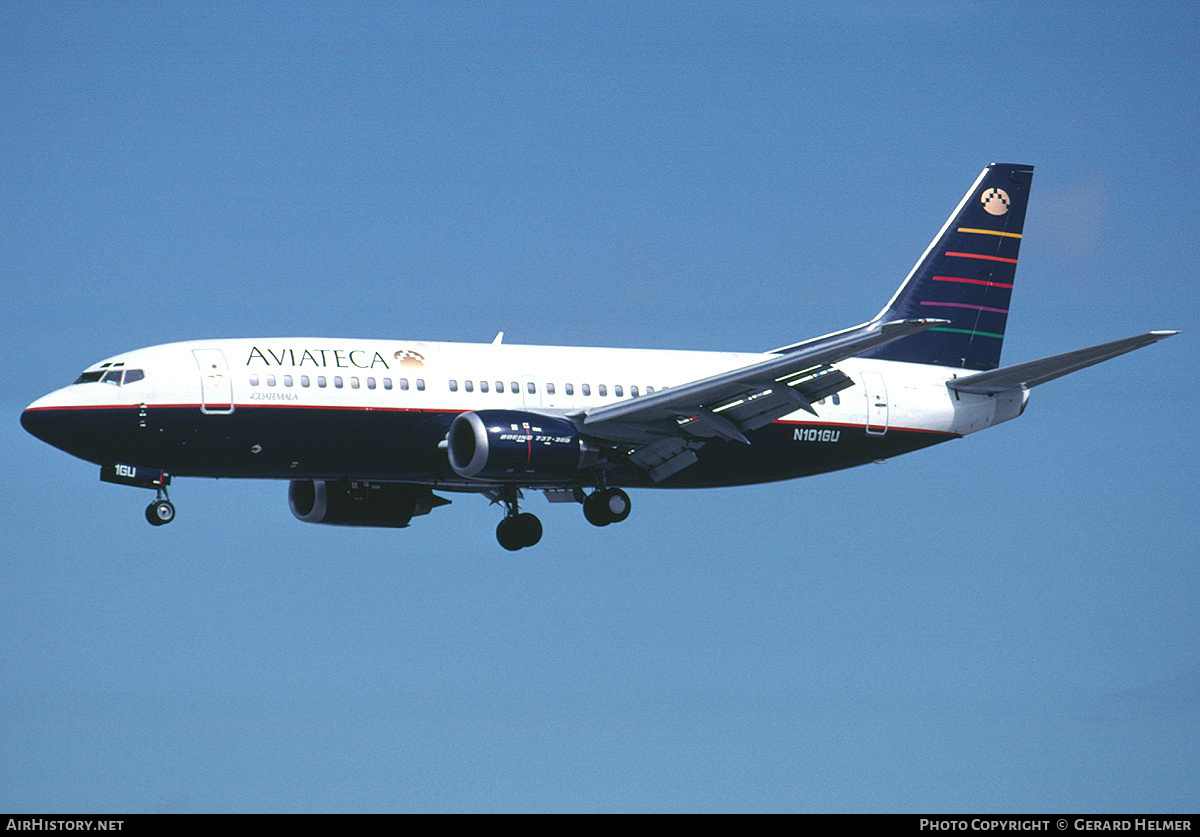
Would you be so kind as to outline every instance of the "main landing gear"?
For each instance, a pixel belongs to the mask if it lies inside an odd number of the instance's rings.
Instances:
[[[507,550],[514,551],[535,545],[541,538],[544,529],[539,519],[534,514],[519,512],[517,489],[511,488],[503,493],[501,498],[506,506],[506,515],[497,526],[496,537],[501,546]]]
[[[599,488],[582,500],[584,515],[588,522],[598,527],[620,522],[627,518],[631,509],[630,499],[626,492],[618,488]]]
[[[532,546],[539,542],[543,533],[543,526],[534,514],[518,511],[518,489],[509,488],[502,491],[500,498],[506,506],[506,514],[496,528],[497,540],[504,549],[513,551]],[[600,488],[587,495],[582,488],[576,488],[575,493],[576,500],[582,504],[585,518],[595,526],[603,526],[623,521],[630,515],[631,503],[628,494],[619,488]]]

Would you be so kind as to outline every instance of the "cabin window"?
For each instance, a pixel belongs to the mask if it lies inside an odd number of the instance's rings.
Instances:
[[[259,385],[259,379],[257,374],[251,374],[249,377],[249,381],[250,385],[255,387]]]
[[[327,385],[327,380],[325,376],[317,376],[317,384],[318,388],[325,388]]]
[[[489,392],[489,388],[488,381],[484,380],[481,380],[479,385],[480,389],[480,392],[485,393]]]
[[[409,382],[407,378],[399,378],[399,389],[406,392],[409,388]]]
[[[617,397],[623,397],[623,387],[620,385],[616,385],[614,388],[614,395]]]
[[[283,385],[289,388],[293,386],[293,377],[290,375],[283,375]]]
[[[652,394],[655,392],[655,388],[652,386],[647,386],[646,389],[646,393],[647,395]]]
[[[589,383],[585,383],[581,385],[582,395],[585,396],[591,396],[591,388]]]
[[[564,386],[566,396],[574,396],[574,388],[572,383],[566,383]]]
[[[392,388],[392,381],[390,377],[384,377],[383,380],[383,388],[390,391]]]
[[[360,388],[360,383],[359,378],[355,376],[350,378],[350,385],[352,389],[356,389]]]
[[[417,378],[416,381],[416,389],[419,391],[425,391],[425,380],[422,378]]]
[[[300,375],[300,383],[302,387],[306,388],[310,386],[310,380],[309,376],[305,375]]]
[[[835,392],[832,396],[832,403],[835,405],[840,405],[840,394]]]
[[[495,382],[495,391],[499,394],[503,394],[505,390],[503,382],[499,380]]]
[[[530,394],[536,394],[536,384],[531,381],[527,383],[527,392]]]
[[[547,383],[545,386],[545,390],[547,394],[551,395],[555,395],[555,385],[552,383]]]
[[[266,382],[267,386],[272,387],[276,386],[276,377],[272,374],[268,374],[266,377]]]
[[[449,388],[450,392],[458,392],[458,384],[456,379],[450,379],[449,382]]]
[[[639,397],[639,390],[637,386],[630,386],[630,393],[631,397]]]
[[[607,386],[601,383],[598,387],[598,395],[602,397],[607,396]]]
[[[373,377],[368,377],[366,380],[367,388],[372,390],[376,389],[376,379]]]

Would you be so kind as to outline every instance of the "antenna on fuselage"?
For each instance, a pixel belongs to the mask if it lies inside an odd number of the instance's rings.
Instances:
[[[500,330],[492,341],[492,345],[499,345],[502,343],[504,332]]]

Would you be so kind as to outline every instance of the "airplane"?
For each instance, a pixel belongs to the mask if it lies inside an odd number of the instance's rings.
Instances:
[[[136,349],[88,366],[74,383],[36,400],[23,411],[21,423],[33,436],[100,467],[101,481],[156,490],[145,517],[156,526],[176,517],[167,490],[174,477],[287,479],[290,510],[301,522],[399,528],[451,501],[433,491],[482,494],[505,508],[495,536],[507,551],[535,545],[544,531],[537,516],[520,510],[525,490],[542,490],[551,502],[578,502],[587,521],[601,527],[626,520],[632,507],[626,488],[691,488],[742,485],[808,476],[883,460],[986,429],[1022,415],[1032,387],[1179,333],[1155,331],[1016,365],[999,366],[1033,171],[1030,165],[992,163],[983,170],[883,310],[867,323],[761,353],[702,352],[510,345],[500,332],[491,344],[311,338],[200,340]]]

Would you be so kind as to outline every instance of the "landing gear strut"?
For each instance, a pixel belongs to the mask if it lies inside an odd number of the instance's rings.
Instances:
[[[171,475],[164,470],[120,463],[102,465],[100,472],[100,481],[142,488],[156,488],[157,498],[146,508],[145,516],[150,525],[161,526],[171,522],[175,517],[175,509],[168,496],[166,487],[171,483]]]
[[[506,506],[506,515],[497,526],[496,537],[501,546],[507,550],[513,551],[532,546],[539,542],[544,530],[539,519],[534,514],[519,512],[517,493],[515,489],[509,489],[501,496]]]
[[[624,491],[618,488],[599,488],[583,500],[583,509],[586,520],[596,526],[605,526],[611,523],[621,522],[627,518],[631,509],[630,497]]]
[[[167,497],[164,487],[159,486],[157,499],[146,508],[145,515],[147,520],[151,525],[160,526],[171,522],[175,516],[175,508]]]

